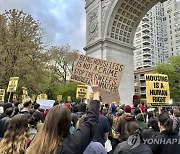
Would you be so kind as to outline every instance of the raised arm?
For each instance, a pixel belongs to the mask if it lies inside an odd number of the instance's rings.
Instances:
[[[89,144],[90,143],[95,132],[95,128],[97,127],[99,116],[100,103],[99,100],[99,90],[98,81],[92,79],[91,86],[94,93],[94,98],[92,102],[90,102],[89,108],[86,116],[84,119],[84,121],[76,132],[72,135],[67,136],[63,141],[63,149],[64,153],[69,153],[69,149],[72,153],[83,153],[83,152]]]

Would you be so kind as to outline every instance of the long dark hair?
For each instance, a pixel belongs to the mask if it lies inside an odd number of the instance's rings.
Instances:
[[[162,126],[165,126],[163,127],[167,130],[165,131],[172,132],[173,130],[173,120],[167,115],[169,114],[164,113],[162,114],[160,114],[158,118],[158,120]]]
[[[26,141],[29,136],[28,130],[28,120],[25,116],[18,114],[20,115],[15,115],[10,121],[8,127],[8,128],[1,142],[0,143],[0,153],[1,153],[16,154],[14,153],[23,154],[25,151],[25,147]]]
[[[48,113],[46,118],[45,121],[44,125],[40,131],[39,131],[27,150],[26,154],[45,154],[43,153],[50,154],[56,154],[57,152],[59,142],[65,137],[69,134],[69,130],[71,121],[71,113],[69,109],[65,106],[58,106],[60,105],[53,107]]]
[[[148,121],[148,127],[153,127],[151,128],[155,131],[158,131],[159,133],[159,128],[157,119],[155,117],[151,117]]]

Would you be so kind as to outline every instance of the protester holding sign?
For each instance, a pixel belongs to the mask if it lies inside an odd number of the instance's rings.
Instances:
[[[69,131],[71,120],[71,115],[70,111],[67,107],[63,106],[56,106],[50,110],[45,120],[44,126],[43,127],[32,142],[30,146],[27,151],[27,154],[36,154],[40,153],[44,154],[45,153],[49,154],[66,153],[68,154],[75,153],[79,154],[83,152],[91,141],[97,125],[99,116],[99,110],[100,106],[99,97],[99,90],[97,82],[96,83],[94,79],[92,86],[92,88],[94,92],[94,99],[90,104],[89,109],[87,113],[87,117],[85,119],[83,123],[77,131],[72,135],[71,135]]]

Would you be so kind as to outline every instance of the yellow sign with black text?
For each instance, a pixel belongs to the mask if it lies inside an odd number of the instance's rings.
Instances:
[[[85,85],[77,85],[76,98],[82,98],[80,99],[87,98],[87,86]]]
[[[48,98],[47,94],[40,94],[40,99],[44,99],[47,100]]]
[[[28,96],[28,92],[26,87],[22,87],[23,95]]]
[[[70,102],[71,100],[71,96],[67,96],[67,101]]]
[[[169,87],[168,76],[163,74],[145,74],[146,86],[146,93],[147,103],[156,104],[158,105],[159,103],[160,105],[167,104],[165,105],[169,104],[170,100],[170,94]]]
[[[5,90],[6,89],[0,89],[0,102],[4,102]]]
[[[57,95],[57,101],[60,102],[62,101],[62,95]]]
[[[7,92],[15,92],[17,88],[19,77],[11,77],[9,81],[8,88],[7,87]]]

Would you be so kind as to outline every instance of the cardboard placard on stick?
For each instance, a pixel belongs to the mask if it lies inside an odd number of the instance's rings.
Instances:
[[[117,93],[120,82],[124,69],[125,66],[123,64],[119,64],[114,62],[103,60],[91,57],[84,55],[80,55],[77,61],[76,62],[74,69],[71,76],[71,80],[90,85],[90,80],[93,78],[95,78],[99,80],[99,84],[100,88],[106,91],[112,92],[113,93]]]

